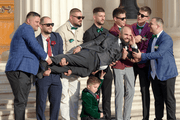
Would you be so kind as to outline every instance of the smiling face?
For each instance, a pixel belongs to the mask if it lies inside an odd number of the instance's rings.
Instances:
[[[36,16],[32,16],[27,19],[27,24],[31,25],[34,31],[37,31],[39,26],[40,21],[40,17]]]
[[[149,27],[150,25],[150,32],[154,33],[155,35],[156,33],[156,31],[158,27],[158,25],[156,21],[156,19],[152,19],[150,22]]]
[[[126,14],[124,12],[123,14],[120,14],[116,17],[114,17],[114,20],[117,25],[121,27],[125,26],[126,22]]]
[[[140,24],[140,26],[144,24],[148,19],[149,21],[150,16],[149,18],[148,12],[140,10],[139,9],[139,14],[137,16],[137,22],[139,26]]]
[[[51,34],[53,26],[52,20],[51,19],[47,17],[46,19],[45,17],[43,23],[40,24],[41,32],[47,35],[50,34]]]
[[[100,25],[100,26],[104,24],[105,18],[105,12],[98,12],[94,14],[93,17],[95,24]]]
[[[87,89],[93,92],[94,93],[96,93],[98,90],[100,84],[98,83],[94,84],[91,84],[87,86]]]
[[[130,42],[130,41],[132,37],[132,33],[130,28],[128,27],[124,27],[123,31],[122,32],[122,36],[121,34],[122,39],[126,42]]]

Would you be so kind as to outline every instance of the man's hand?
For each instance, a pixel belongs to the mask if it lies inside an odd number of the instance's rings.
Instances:
[[[73,54],[77,53],[81,51],[81,47],[79,46],[78,46],[73,50]]]
[[[123,49],[122,55],[122,59],[126,60],[125,59],[127,58],[128,52],[124,47]]]
[[[106,71],[105,73],[102,69],[101,72],[100,79],[104,79],[104,77],[106,73]]]
[[[49,76],[51,72],[51,69],[49,67],[48,70],[46,70],[43,74],[43,76]]]
[[[93,75],[94,75],[100,70],[95,70],[97,71],[90,73]]]
[[[135,59],[141,59],[141,53],[139,49],[138,50],[139,52],[138,53],[134,52],[132,54]]]
[[[68,65],[69,62],[66,62],[66,58],[62,58],[60,63],[58,64],[61,65],[62,67]]]
[[[116,65],[116,64],[118,61],[114,62],[113,62],[108,66],[112,66]]]
[[[52,64],[52,61],[50,57],[48,55],[48,58],[46,62],[48,63],[48,65]]]
[[[100,113],[100,118],[104,117],[103,116],[103,113]]]
[[[139,35],[135,36],[135,42],[137,43],[141,42],[142,37],[140,36],[142,35]]]
[[[68,70],[68,74],[67,72],[64,72],[64,75],[69,76],[72,74],[72,70]]]

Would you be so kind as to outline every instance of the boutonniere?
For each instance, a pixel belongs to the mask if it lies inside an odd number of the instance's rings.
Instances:
[[[154,46],[154,49],[157,50],[158,49],[158,45]]]
[[[142,37],[143,42],[144,41],[148,40],[148,38],[146,38],[146,35]]]
[[[69,41],[71,44],[74,40],[75,39],[70,39]]]
[[[56,41],[51,41],[51,46],[52,44],[53,48],[56,43]]]

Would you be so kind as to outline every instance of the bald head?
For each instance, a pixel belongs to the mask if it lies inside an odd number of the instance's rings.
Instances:
[[[129,43],[132,37],[132,33],[131,29],[127,26],[124,26],[123,28],[122,26],[120,39],[123,40],[125,41],[123,42]]]

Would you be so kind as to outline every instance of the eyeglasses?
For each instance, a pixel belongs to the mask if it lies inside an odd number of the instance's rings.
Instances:
[[[150,16],[144,16],[146,15],[139,13],[141,12],[138,12],[138,16],[141,15],[141,18],[148,17]]]
[[[73,16],[73,15],[72,16],[77,18],[78,19],[82,19],[80,18],[84,19],[86,17],[82,16]]]
[[[52,26],[53,28],[54,24],[55,23],[45,23],[47,24],[43,24],[41,25],[46,25],[48,27]]]
[[[119,18],[121,17],[116,17],[117,19],[121,19],[123,22],[126,18],[127,17]]]

